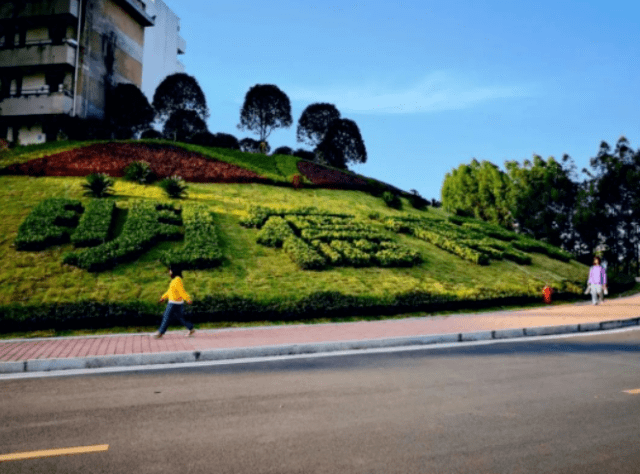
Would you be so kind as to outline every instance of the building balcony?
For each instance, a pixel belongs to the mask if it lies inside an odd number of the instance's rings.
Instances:
[[[180,36],[178,36],[177,41],[177,53],[180,54],[185,54],[186,50],[186,43],[185,39]]]
[[[49,92],[47,85],[41,88],[32,90],[23,90],[20,96],[14,96],[6,98],[0,102],[0,116],[6,117],[11,116],[46,115],[65,114],[71,114],[73,106],[73,96],[72,92],[61,88],[56,92]]]
[[[77,18],[78,14],[79,4],[78,0],[33,0],[28,2],[24,2],[24,5],[17,11],[14,17],[13,12],[8,9],[0,10],[0,20],[10,20],[14,21],[17,19],[39,17],[48,17],[52,15],[59,15],[66,14]]]
[[[74,67],[76,50],[75,41],[68,41],[64,44],[58,45],[53,45],[49,42],[45,41],[34,44],[28,44],[23,47],[19,47],[0,50],[0,68],[66,64]]]

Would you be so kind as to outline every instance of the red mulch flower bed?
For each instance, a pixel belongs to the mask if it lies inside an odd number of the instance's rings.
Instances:
[[[335,170],[328,169],[320,165],[314,163],[303,161],[299,161],[297,166],[301,173],[311,181],[315,185],[328,188],[351,189],[360,189],[368,187],[368,183],[361,178],[354,176]]]
[[[195,182],[225,182],[229,183],[268,182],[269,180],[251,171],[232,164],[205,157],[197,153],[180,148],[167,145],[159,145],[124,143],[110,143],[106,144],[97,144],[64,152],[19,164],[11,165],[3,170],[5,174],[12,174],[36,176],[87,176],[93,173],[105,173],[113,177],[123,177],[126,166],[135,161],[145,161],[149,163],[152,171],[157,177],[162,178],[177,174],[186,181]]]

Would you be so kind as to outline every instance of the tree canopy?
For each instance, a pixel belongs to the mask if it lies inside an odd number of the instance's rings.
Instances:
[[[251,138],[245,138],[239,141],[239,146],[241,151],[251,153],[269,153],[271,149],[269,143],[265,141],[266,142],[261,142]],[[264,151],[260,145],[261,143],[264,143]]]
[[[137,86],[133,84],[128,84],[120,83],[112,90],[108,108],[110,125],[117,138],[125,139],[134,137],[138,133],[149,128],[154,118],[154,112],[147,99]]]
[[[322,142],[328,129],[330,124],[335,120],[340,119],[340,113],[333,104],[323,103],[315,103],[306,107],[302,113],[298,122],[297,133],[297,141],[305,143],[315,148]]]
[[[367,159],[367,152],[357,124],[353,121],[349,119],[338,119],[331,122],[323,140],[316,149],[316,155],[330,166],[346,169],[348,163],[365,163]]]
[[[273,130],[277,128],[288,127],[292,124],[291,107],[289,99],[285,93],[280,90],[277,86],[268,84],[259,84],[250,88],[246,95],[240,114],[240,122],[237,127],[241,130],[249,130],[258,134],[259,138],[258,142],[264,142]]]
[[[196,111],[180,109],[173,112],[169,117],[164,126],[163,132],[164,138],[180,141],[188,142],[194,135],[207,132],[207,128],[205,122]]]
[[[203,92],[195,78],[184,73],[177,73],[168,76],[159,84],[154,94],[153,101],[153,106],[159,119],[162,121],[166,120],[175,112],[179,110],[189,110],[195,112],[204,122],[209,116],[209,111],[207,107],[205,97]]]

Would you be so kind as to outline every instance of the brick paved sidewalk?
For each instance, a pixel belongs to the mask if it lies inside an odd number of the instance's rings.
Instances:
[[[161,340],[153,339],[150,334],[137,334],[4,340],[0,342],[0,362],[11,362],[38,359],[60,359],[112,355],[144,354],[236,348],[293,344],[374,340],[410,336],[418,336],[554,326],[593,323],[615,320],[631,319],[640,317],[640,295],[608,300],[602,305],[594,306],[585,303],[489,313],[442,316],[433,316],[366,322],[279,326],[196,331],[194,337],[185,337],[187,330],[167,332]]]

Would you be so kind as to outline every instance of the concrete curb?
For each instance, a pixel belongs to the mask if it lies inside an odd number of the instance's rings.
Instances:
[[[290,344],[236,348],[213,349],[200,351],[145,353],[119,355],[97,356],[78,358],[44,359],[34,359],[12,362],[0,362],[0,374],[32,372],[43,372],[76,369],[87,369],[109,367],[128,367],[161,364],[173,364],[189,362],[208,361],[324,353],[349,350],[358,350],[460,342],[513,339],[523,337],[542,336],[615,329],[640,325],[640,318],[613,320],[596,323],[589,323],[566,325],[458,333],[400,337],[381,339],[341,341],[318,343]]]

